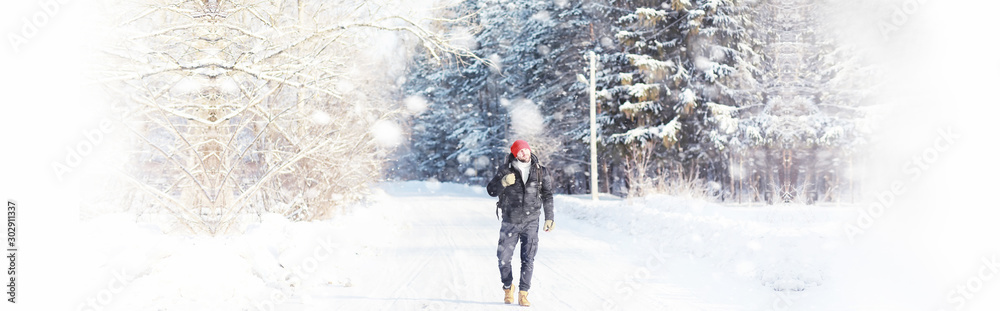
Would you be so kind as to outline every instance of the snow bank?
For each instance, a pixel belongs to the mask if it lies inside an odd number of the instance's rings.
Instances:
[[[591,224],[611,231],[624,233],[648,249],[664,250],[674,256],[683,255],[713,266],[723,273],[755,281],[775,291],[800,291],[820,285],[828,278],[825,269],[832,254],[845,243],[840,225],[849,215],[848,209],[810,206],[775,206],[759,207],[725,206],[700,200],[661,195],[630,200],[609,200],[594,202],[584,198],[565,196],[556,196],[557,214],[585,221]]]
[[[78,296],[80,310],[272,310],[292,299],[302,299],[295,295],[297,289],[308,286],[352,286],[351,271],[364,264],[362,257],[378,251],[370,246],[382,243],[394,232],[394,228],[381,226],[393,213],[383,213],[375,207],[355,208],[345,216],[334,220],[311,222],[291,222],[277,214],[262,215],[261,222],[250,226],[243,235],[213,237],[165,234],[155,226],[137,224],[133,217],[122,214],[105,215],[88,221],[84,228],[93,228],[84,233],[88,241],[99,241],[81,257],[88,258],[89,286]]]

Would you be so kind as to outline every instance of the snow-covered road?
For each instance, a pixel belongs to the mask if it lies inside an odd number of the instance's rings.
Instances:
[[[277,310],[341,309],[349,310],[505,310],[497,266],[496,251],[499,223],[494,213],[495,201],[476,189],[453,185],[443,185],[457,189],[437,189],[427,192],[423,185],[385,186],[387,193],[374,209],[395,214],[383,223],[367,224],[368,232],[355,237],[359,239],[382,230],[394,231],[379,245],[371,245],[376,249],[362,264],[350,272],[351,287],[321,285],[306,288],[301,294],[304,299],[291,299]],[[583,221],[563,216],[556,221],[556,231],[540,233],[540,243],[530,298],[534,307],[546,310],[633,310],[653,307],[674,310],[729,310],[746,309],[734,303],[705,302],[685,287],[691,283],[667,272],[680,269],[676,260],[624,235],[595,227]],[[515,272],[520,267],[515,253]],[[768,301],[756,301],[761,307]]]
[[[966,310],[987,310],[1000,303],[996,295],[983,294],[997,288],[987,276],[998,260],[994,253],[965,258],[954,271],[935,271],[933,252],[903,243],[926,228],[896,225],[890,217],[852,244],[842,229],[853,222],[856,208],[829,206],[727,206],[696,199],[662,195],[625,201],[610,197],[593,204],[588,198],[556,195],[556,229],[541,233],[530,299],[537,310],[958,310],[957,306],[973,306]],[[500,225],[495,214],[495,201],[480,187],[434,182],[383,183],[366,202],[325,221],[292,222],[277,214],[267,214],[240,234],[212,237],[162,233],[162,227],[136,223],[133,215],[109,214],[86,221],[82,239],[101,242],[80,252],[83,289],[71,304],[74,310],[194,310],[289,311],[312,310],[504,310],[517,307],[504,305],[495,254]],[[974,286],[979,291],[955,293],[954,284]]]

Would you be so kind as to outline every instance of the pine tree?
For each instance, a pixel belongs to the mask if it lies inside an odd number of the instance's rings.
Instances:
[[[580,33],[579,28],[588,24],[586,13],[581,4],[558,3],[531,1],[489,1],[465,1],[460,9],[461,14],[476,12],[472,22],[480,32],[475,33],[475,53],[490,61],[489,64],[469,61],[441,66],[419,61],[405,89],[428,99],[431,109],[414,119],[414,133],[409,158],[422,159],[430,155],[447,161],[438,160],[435,167],[426,167],[412,160],[408,162],[420,167],[420,179],[432,176],[443,180],[474,181],[492,177],[496,165],[503,160],[508,146],[515,138],[530,141],[534,151],[549,165],[560,167],[576,165],[584,157],[576,157],[581,144],[577,140],[567,141],[565,133],[579,128],[578,119],[586,116],[578,108],[581,104],[582,86],[576,83],[575,74],[581,70],[583,43],[593,44],[590,33]],[[568,191],[574,191],[571,185],[583,170],[571,167],[569,171],[552,170],[557,184],[565,184]],[[463,174],[436,175],[427,173],[450,170]],[[434,150],[425,140],[435,140]]]
[[[863,144],[872,84],[863,78],[876,72],[857,58],[859,52],[831,39],[831,30],[817,17],[822,7],[835,4],[792,0],[749,2],[726,0],[595,1],[582,3],[511,0],[472,0],[463,2],[459,14],[477,13],[470,19],[475,53],[490,61],[493,66],[465,60],[442,65],[420,59],[404,88],[429,102],[429,110],[413,119],[414,132],[407,157],[417,173],[411,177],[471,182],[487,179],[512,139],[528,139],[549,164],[564,169],[553,172],[559,188],[571,193],[588,191],[587,172],[589,147],[587,83],[577,77],[588,72],[587,52],[598,54],[599,150],[602,192],[642,194],[646,190],[681,188],[710,194],[725,200],[810,200],[835,198],[845,185],[840,177],[855,148]],[[525,113],[539,115],[527,132],[522,125]]]
[[[740,2],[710,1],[633,1],[615,3],[628,12],[618,19],[617,39],[623,44],[624,52],[609,56],[610,60],[626,70],[617,73],[618,85],[611,86],[605,91],[608,98],[604,119],[605,141],[620,152],[625,162],[648,171],[632,172],[632,176],[655,176],[662,173],[669,174],[668,179],[692,182],[701,178],[716,182],[729,178],[729,143],[738,136],[739,124],[736,118],[740,107],[758,104],[761,96],[755,89],[760,57],[757,53],[757,43],[749,17],[750,8]],[[666,148],[651,148],[650,143],[661,144]],[[646,184],[649,180],[633,180]]]
[[[817,200],[830,200],[850,192],[849,179],[841,177],[853,162],[857,148],[863,145],[867,130],[865,125],[869,115],[865,108],[873,104],[871,96],[878,69],[861,61],[862,51],[834,40],[835,30],[820,19],[820,12],[836,4],[812,1],[774,0],[765,2],[760,20],[773,31],[768,35],[766,52],[773,57],[766,71],[764,91],[766,108],[756,116],[763,128],[766,143],[758,148],[762,154],[755,161],[763,168],[759,180],[767,181],[759,184],[771,202],[778,198],[786,202],[794,200],[810,203]]]
[[[397,172],[397,176],[404,175],[419,179],[434,178],[438,180],[457,181],[477,181],[489,174],[491,163],[498,163],[495,146],[502,145],[498,141],[506,129],[506,114],[501,112],[495,91],[500,86],[495,73],[496,67],[491,63],[470,57],[449,59],[443,62],[433,59],[427,55],[418,55],[414,68],[403,88],[410,96],[417,96],[428,102],[428,109],[413,119],[410,146],[404,150],[402,164],[409,169]],[[473,16],[469,23],[479,29],[489,30],[499,20],[493,15],[503,11],[498,9],[489,10],[481,8],[483,4],[476,1],[466,1],[456,7],[448,9],[456,16]],[[473,53],[484,56],[481,38],[484,32],[469,34],[474,46]],[[464,25],[448,25],[445,30],[462,32]]]

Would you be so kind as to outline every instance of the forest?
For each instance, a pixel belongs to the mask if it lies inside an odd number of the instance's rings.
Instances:
[[[431,179],[485,185],[510,142],[525,138],[553,171],[559,193],[589,193],[589,135],[588,52],[597,54],[598,192],[637,197],[648,193],[691,193],[729,202],[854,202],[861,177],[857,171],[872,126],[879,67],[863,62],[862,50],[838,41],[837,32],[823,18],[823,12],[847,2],[776,0],[748,1],[706,0],[637,1],[554,1],[489,0],[465,1],[451,11],[454,16],[467,16],[471,51],[489,62],[457,58],[441,61],[418,55],[401,88],[406,100],[423,102],[427,109],[404,125],[412,132],[390,173],[399,179]]]
[[[842,41],[841,32],[824,19],[824,12],[854,2],[781,0],[557,1],[500,0],[436,1],[294,1],[260,2],[158,0],[107,6],[97,77],[121,134],[116,173],[102,179],[84,206],[120,206],[143,217],[172,219],[180,230],[211,233],[226,232],[269,211],[296,220],[325,219],[348,205],[365,200],[371,185],[384,180],[421,180],[486,185],[515,139],[525,139],[552,174],[557,194],[590,194],[589,56],[594,54],[598,192],[631,197],[652,194],[685,194],[727,203],[791,203],[854,202],[859,192],[867,138],[874,126],[880,68],[865,61],[864,50]]]

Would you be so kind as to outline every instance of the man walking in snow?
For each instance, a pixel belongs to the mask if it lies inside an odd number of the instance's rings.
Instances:
[[[545,167],[541,165],[536,156],[532,154],[526,141],[516,140],[511,147],[511,153],[507,155],[505,164],[500,166],[495,176],[486,187],[490,196],[499,196],[498,207],[503,213],[497,252],[502,283],[505,294],[504,303],[509,304],[513,303],[515,289],[512,285],[513,280],[511,262],[515,246],[520,239],[521,244],[520,253],[521,267],[519,283],[518,302],[520,306],[531,306],[527,298],[533,271],[533,263],[538,244],[538,229],[540,212],[544,210],[545,222],[543,228],[546,232],[553,230],[553,200],[551,188],[552,182]]]

